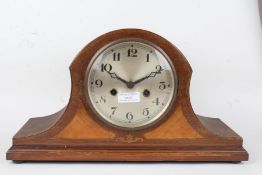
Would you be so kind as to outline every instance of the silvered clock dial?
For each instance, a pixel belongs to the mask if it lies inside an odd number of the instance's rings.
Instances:
[[[91,106],[101,119],[111,125],[125,129],[137,129],[147,127],[155,123],[160,119],[168,112],[169,108],[176,96],[177,88],[178,84],[176,76],[176,72],[168,57],[162,50],[151,43],[140,40],[132,39],[127,40],[120,40],[107,45],[98,51],[92,59],[91,63],[87,69],[86,73],[85,84],[86,97]]]

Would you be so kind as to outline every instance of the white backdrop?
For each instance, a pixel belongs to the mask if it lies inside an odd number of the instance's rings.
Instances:
[[[167,174],[259,174],[262,170],[262,67],[262,53],[261,30],[257,0],[172,0],[150,1],[134,0],[130,1],[118,0],[91,0],[57,1],[53,0],[35,1],[0,0],[0,132],[0,170],[6,174],[67,174],[85,173],[92,174]],[[99,163],[36,163],[14,164],[10,161],[5,161],[5,153],[11,145],[11,139],[14,134],[30,117],[47,115],[56,112],[68,103],[70,92],[70,77],[68,68],[75,55],[89,42],[96,37],[111,30],[130,27],[146,29],[163,36],[177,46],[186,56],[194,71],[191,83],[191,99],[195,112],[202,115],[220,118],[244,138],[244,145],[250,154],[250,160],[241,164],[219,163],[131,163],[115,163],[111,164]]]

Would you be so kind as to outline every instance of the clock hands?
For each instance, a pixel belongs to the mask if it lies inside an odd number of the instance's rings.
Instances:
[[[160,70],[152,72],[146,76],[139,79],[133,82],[131,81],[127,81],[120,77],[114,72],[106,71],[110,76],[111,78],[120,80],[122,82],[127,85],[127,87],[131,89],[132,88],[136,85],[135,84],[139,83],[145,80],[146,79],[151,78],[149,77],[154,77],[158,74],[160,74],[163,69],[160,69]]]
[[[131,89],[131,87],[132,89],[134,85],[132,81],[129,81],[129,82],[120,77],[114,72],[113,73],[108,71],[105,72],[109,73],[110,77],[116,79],[120,80],[122,82],[127,85],[127,87]]]

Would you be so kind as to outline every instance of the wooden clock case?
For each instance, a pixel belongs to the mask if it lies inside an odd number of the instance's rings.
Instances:
[[[173,45],[162,37],[150,32],[138,29],[121,29],[104,34],[91,42],[76,56],[70,67],[71,79],[72,83],[71,96],[68,105],[58,112],[52,115],[44,117],[31,118],[17,133],[13,138],[13,144],[6,154],[8,160],[21,161],[238,161],[248,160],[248,154],[242,147],[242,138],[221,121],[216,118],[203,117],[195,114],[190,103],[189,90],[192,69],[183,54]],[[110,42],[125,38],[139,38],[153,43],[162,49],[170,58],[176,70],[178,81],[178,89],[177,96],[168,115],[154,125],[144,129],[131,131],[116,128],[108,125],[99,119],[87,103],[84,90],[84,79],[86,69],[91,59],[98,50]]]

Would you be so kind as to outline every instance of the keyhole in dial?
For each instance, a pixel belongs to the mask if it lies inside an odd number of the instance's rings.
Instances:
[[[143,92],[143,94],[146,98],[147,97],[150,95],[150,91],[147,89],[146,88]]]
[[[117,94],[117,90],[115,89],[113,89],[110,91],[111,95],[115,96]]]

